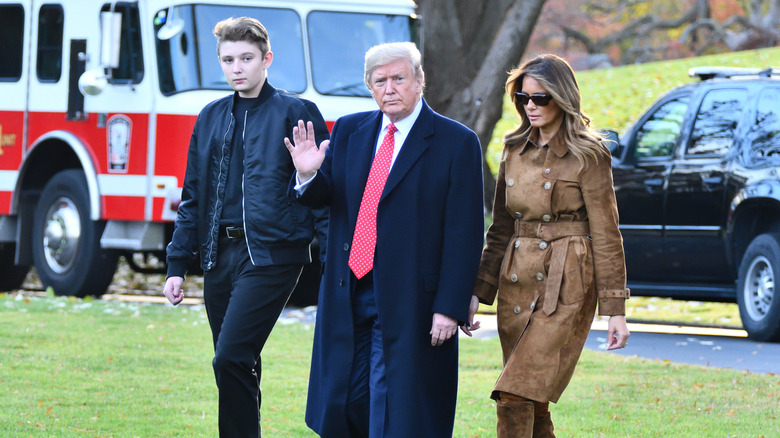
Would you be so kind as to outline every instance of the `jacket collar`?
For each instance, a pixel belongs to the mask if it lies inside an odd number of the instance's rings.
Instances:
[[[559,129],[553,138],[548,142],[547,146],[561,159],[568,152],[568,148],[564,140],[563,133],[563,129]],[[538,144],[539,134],[539,128],[534,128],[531,129],[525,144],[521,146],[520,154],[523,154],[529,145],[540,146],[546,146]]]
[[[259,106],[269,99],[274,93],[276,90],[266,79],[260,92],[253,103],[251,108],[255,108]],[[237,91],[234,91],[231,107],[235,106],[235,104],[239,97]]]

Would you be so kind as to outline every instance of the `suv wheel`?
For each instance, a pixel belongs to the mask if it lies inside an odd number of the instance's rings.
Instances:
[[[742,321],[750,339],[771,342],[780,340],[780,298],[775,290],[775,283],[780,280],[780,234],[760,234],[749,245],[740,265],[737,289],[737,301]]]

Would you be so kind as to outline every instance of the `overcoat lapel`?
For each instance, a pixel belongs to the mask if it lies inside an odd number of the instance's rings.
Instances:
[[[373,159],[377,133],[381,125],[382,115],[381,111],[376,111],[375,115],[367,118],[357,126],[354,132],[350,134],[346,152],[346,195],[349,223],[352,224],[356,223],[359,208]]]
[[[382,194],[380,201],[386,197],[400,182],[416,162],[429,146],[428,138],[433,134],[433,112],[423,99],[423,106],[419,115],[405,141],[395,162],[392,167]]]

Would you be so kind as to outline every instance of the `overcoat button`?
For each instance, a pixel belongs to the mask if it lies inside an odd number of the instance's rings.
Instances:
[[[550,222],[552,218],[551,219],[551,215],[547,214],[545,214],[542,216],[542,220],[545,222]]]
[[[521,311],[521,309],[519,305],[514,307],[514,312],[515,314],[519,314]]]
[[[522,213],[518,211],[519,212],[515,212],[514,215],[517,219],[519,219],[523,217],[523,214]]]
[[[545,241],[541,241],[540,243],[539,241],[538,247],[543,250],[544,250],[548,247],[548,243]]]
[[[536,279],[540,281],[544,279],[544,277],[543,273],[539,272],[537,272],[536,275]]]
[[[545,174],[549,174],[551,171],[551,169],[550,168],[546,168],[544,171]]]
[[[343,246],[343,250],[345,251],[349,251],[349,244],[347,243],[346,242]]]
[[[342,286],[344,285],[344,283],[343,279],[339,279],[339,285]]]
[[[535,302],[531,302],[530,307],[531,311],[532,309],[532,312],[535,307]]]
[[[513,186],[515,182],[514,179],[510,178],[509,180],[508,178],[507,185],[511,187]]]
[[[545,181],[544,188],[545,190],[549,190],[551,186],[551,184],[548,180],[546,183]]]
[[[516,274],[512,274],[510,278],[512,282],[517,282],[518,278]]]
[[[519,247],[521,243],[520,240],[521,239],[517,239],[514,244],[514,247],[517,248]]]

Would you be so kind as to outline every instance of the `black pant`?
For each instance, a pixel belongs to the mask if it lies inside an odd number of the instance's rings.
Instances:
[[[213,364],[219,395],[219,427],[220,437],[260,437],[260,405],[261,351],[273,327],[291,294],[302,269],[302,264],[293,264],[257,267],[251,264],[244,238],[232,239],[220,236],[217,266],[204,274],[204,300],[213,337],[215,352]]]

